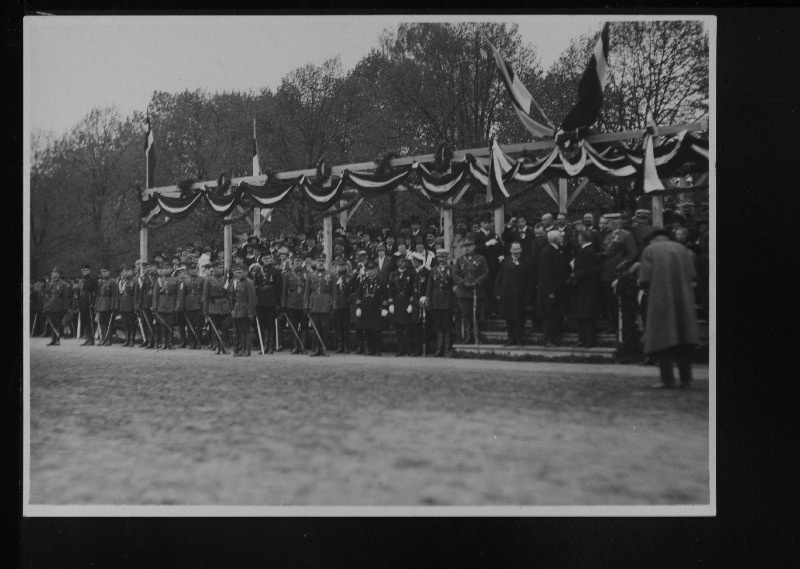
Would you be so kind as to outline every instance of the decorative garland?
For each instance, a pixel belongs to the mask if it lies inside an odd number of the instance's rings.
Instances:
[[[450,209],[462,209],[446,203],[468,183],[478,188],[491,188],[492,201],[488,204],[463,208],[473,210],[492,209],[521,195],[512,196],[505,185],[513,181],[524,183],[529,191],[554,178],[587,177],[597,184],[625,184],[642,178],[648,166],[644,148],[610,147],[596,148],[584,140],[578,140],[574,151],[564,154],[558,146],[549,154],[537,160],[514,159],[506,155],[494,140],[490,150],[489,169],[468,153],[463,162],[451,163],[451,172],[436,176],[425,164],[416,162],[408,166],[392,169],[391,161],[396,155],[388,152],[377,159],[375,173],[370,174],[345,171],[335,184],[325,186],[302,175],[293,181],[267,182],[261,186],[241,182],[232,190],[229,176],[224,171],[218,179],[216,187],[203,186],[201,190],[190,190],[191,180],[179,182],[180,198],[157,195],[155,199],[141,199],[141,212],[143,220],[157,205],[171,218],[184,218],[203,201],[220,217],[228,215],[241,203],[264,208],[274,208],[297,193],[316,211],[326,211],[340,200],[346,187],[356,189],[364,198],[393,192],[401,183],[416,188],[421,195]],[[699,170],[708,170],[708,142],[683,131],[656,148],[649,167],[661,178],[668,177],[679,168],[692,164]],[[324,175],[325,167],[320,166],[317,171]],[[447,147],[440,147],[444,156]]]

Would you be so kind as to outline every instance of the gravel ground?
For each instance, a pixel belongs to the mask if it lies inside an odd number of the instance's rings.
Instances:
[[[212,355],[208,350],[163,352],[119,347],[80,347],[75,340],[65,340],[60,347],[45,347],[47,339],[31,339],[30,424],[30,504],[231,505],[660,505],[709,503],[709,415],[708,368],[697,368],[692,390],[650,390],[659,375],[655,367],[350,356],[311,358],[283,353],[245,358]]]

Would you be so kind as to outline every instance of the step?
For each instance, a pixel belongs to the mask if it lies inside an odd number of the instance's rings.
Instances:
[[[596,361],[601,360],[614,361],[616,354],[616,348],[601,347],[589,348],[577,348],[565,346],[552,347],[536,346],[504,346],[500,344],[485,344],[477,345],[455,344],[452,349],[455,355],[486,357],[499,357],[513,359],[539,358],[546,359],[564,359],[569,358],[578,360],[582,359]]]

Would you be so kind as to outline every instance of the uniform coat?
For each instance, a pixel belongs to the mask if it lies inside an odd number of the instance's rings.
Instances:
[[[570,299],[570,317],[576,319],[584,319],[593,320],[599,318],[599,276],[601,268],[601,260],[592,243],[591,242],[582,247],[575,258],[573,272],[574,276]]]
[[[156,285],[153,292],[153,311],[160,314],[169,314],[178,311],[178,295],[181,283],[178,278],[169,276],[170,277],[159,277],[156,282]]]
[[[516,265],[511,257],[507,257],[503,261],[498,271],[494,289],[495,294],[498,298],[498,317],[505,320],[524,320],[526,306],[531,302],[532,266],[531,260],[520,257]]]
[[[381,331],[385,328],[387,319],[381,315],[382,309],[388,309],[388,293],[387,286],[382,283],[379,277],[370,278],[368,276],[361,284],[356,292],[356,306],[361,309],[362,313],[360,319],[361,329]]]
[[[312,313],[331,313],[333,309],[333,297],[335,278],[331,272],[314,270],[316,271],[309,271],[306,278],[306,285],[304,295],[304,303],[305,309]]]
[[[202,310],[202,296],[204,283],[204,279],[198,276],[188,276],[182,280],[179,298],[179,305],[180,309],[188,311]]]
[[[229,315],[231,311],[227,292],[224,286],[224,280],[222,277],[218,278],[210,275],[204,282],[203,287],[203,312],[204,316],[213,315]]]
[[[67,310],[69,306],[71,294],[71,287],[64,279],[57,282],[50,281],[45,287],[44,302],[42,311],[46,313],[59,313]]]
[[[679,243],[671,241],[654,241],[643,251],[639,273],[639,282],[649,286],[646,333],[644,351],[649,354],[683,344],[698,345],[700,341],[692,282],[696,279],[695,267],[686,248]]]
[[[411,315],[411,323],[421,323],[422,319],[421,312],[419,308],[419,299],[427,295],[428,287],[431,271],[423,267],[418,270],[412,270],[412,272],[416,273],[416,278],[414,279],[413,296],[413,300],[412,304],[413,308]],[[433,270],[437,269],[435,266]]]
[[[119,312],[133,312],[135,308],[136,294],[136,281],[132,278],[124,279],[120,278],[117,283],[118,289],[116,308]]]
[[[77,300],[77,308],[82,312],[86,312],[93,306],[97,290],[97,282],[95,278],[90,275],[80,278],[78,297]]]
[[[282,299],[281,306],[286,309],[304,310],[305,306],[306,271],[302,269],[297,271],[291,270],[283,275],[283,280]]]
[[[259,305],[270,306],[276,307],[280,305],[282,292],[283,280],[282,274],[280,270],[272,266],[264,267],[264,276],[256,290],[259,301]]]
[[[419,298],[414,295],[415,283],[417,279],[417,275],[415,271],[407,268],[404,272],[396,271],[390,275],[388,288],[390,297],[388,301],[390,305],[394,305],[394,312],[391,316],[392,324],[407,324],[411,323],[415,300]],[[407,312],[408,306],[412,306],[412,315]]]
[[[624,261],[633,263],[637,255],[637,248],[633,235],[629,232],[623,229],[608,232],[604,238],[603,245],[603,249],[601,254],[602,264],[600,276],[600,280],[604,282],[611,282],[616,279],[616,268],[618,264]]]
[[[231,297],[233,305],[231,314],[234,319],[249,318],[255,318],[257,302],[255,287],[253,281],[247,278],[233,280],[230,285]]]
[[[455,304],[455,297],[453,289],[455,283],[453,277],[453,268],[448,265],[439,265],[432,270],[429,277],[425,296],[427,297],[427,305],[432,310],[449,310],[453,308]]]
[[[356,282],[353,276],[346,274],[340,274],[335,277],[333,300],[334,310],[349,309],[350,305],[350,296],[354,291],[356,286]]]
[[[101,278],[98,284],[98,290],[96,299],[95,310],[97,312],[110,312],[117,306],[117,297],[119,293],[116,282],[110,278],[111,277],[104,279]]]
[[[472,288],[468,288],[464,285],[469,282],[473,283],[477,289],[477,299],[480,300],[484,298],[484,284],[489,277],[488,266],[483,256],[477,254],[465,255],[456,260],[452,276],[456,287],[455,293],[457,298],[472,299],[474,293]]]

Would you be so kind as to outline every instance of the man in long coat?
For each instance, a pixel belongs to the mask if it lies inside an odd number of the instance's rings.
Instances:
[[[396,356],[410,355],[414,353],[413,339],[411,335],[410,326],[415,305],[415,283],[417,276],[416,272],[409,270],[409,259],[398,259],[398,270],[390,274],[388,286],[389,296],[388,302],[391,321],[395,330],[397,345]]]
[[[572,286],[570,300],[570,317],[576,321],[578,326],[578,342],[575,346],[590,348],[594,346],[596,320],[599,315],[599,276],[602,263],[594,245],[593,232],[588,228],[578,233],[578,243],[579,249],[575,258],[573,270],[570,279]]]
[[[543,328],[543,342],[545,346],[550,347],[560,345],[563,320],[565,314],[566,296],[566,281],[569,275],[569,267],[561,248],[563,237],[559,231],[554,230],[547,233],[548,245],[541,251],[539,268],[537,298],[537,313],[541,315]]]
[[[498,307],[498,316],[506,321],[508,338],[507,345],[524,345],[525,308],[531,300],[532,263],[530,259],[522,258],[522,248],[520,243],[515,242],[510,245],[510,256],[503,260],[498,272],[494,289]]]
[[[677,361],[681,386],[688,387],[692,379],[691,370],[691,360],[693,347],[700,344],[694,293],[692,284],[696,279],[695,267],[687,249],[681,244],[671,240],[669,232],[657,229],[648,235],[648,243],[642,255],[639,271],[639,281],[642,287],[649,290],[646,331],[644,351],[659,358],[661,373],[661,384],[654,387],[674,388],[673,362]]]
[[[382,332],[386,325],[386,320],[389,314],[388,307],[388,287],[379,279],[377,263],[371,261],[366,266],[367,275],[356,290],[356,316],[362,323],[366,347],[365,355],[381,355],[381,340]]]

